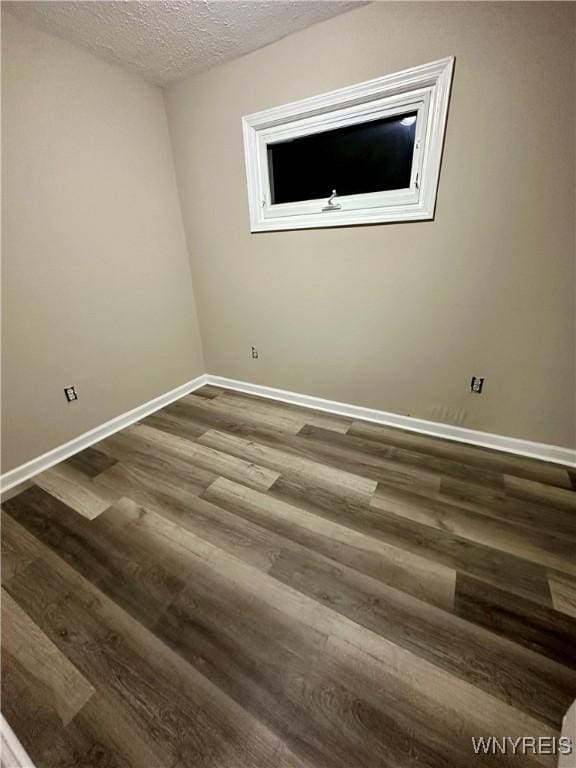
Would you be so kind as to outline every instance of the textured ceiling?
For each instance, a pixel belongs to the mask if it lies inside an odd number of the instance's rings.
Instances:
[[[111,1],[87,0],[80,2],[58,0],[49,2],[2,2],[3,6],[13,14],[37,27],[86,49],[100,57],[131,69],[150,81],[162,85],[252,51],[313,24],[363,4],[341,0],[264,0],[257,2],[214,0],[166,0],[162,2],[140,2],[133,0]]]

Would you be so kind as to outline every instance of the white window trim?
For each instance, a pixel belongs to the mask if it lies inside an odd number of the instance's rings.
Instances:
[[[433,219],[434,215],[454,61],[454,56],[370,81],[244,117],[243,126],[251,232]],[[270,199],[267,145],[276,141],[308,135],[408,111],[417,111],[416,136],[411,181],[408,189],[358,195],[338,196],[333,209],[321,210],[327,207],[327,199],[272,205]]]

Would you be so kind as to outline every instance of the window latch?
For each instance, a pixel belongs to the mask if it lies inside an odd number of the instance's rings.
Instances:
[[[337,195],[337,192],[334,188],[331,195],[327,201],[327,205],[322,208],[322,211],[332,211],[341,209],[341,205],[333,201]]]
[[[419,189],[419,173],[416,174],[415,183],[415,188],[418,189]]]

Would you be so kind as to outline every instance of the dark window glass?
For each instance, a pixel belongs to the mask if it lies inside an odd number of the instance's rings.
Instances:
[[[408,188],[410,184],[416,124],[416,112],[412,112],[267,145],[272,204],[280,204],[329,197],[335,188],[339,196]]]

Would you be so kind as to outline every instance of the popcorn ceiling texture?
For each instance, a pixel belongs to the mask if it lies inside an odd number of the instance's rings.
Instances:
[[[2,6],[21,19],[43,30],[84,48],[101,58],[125,66],[154,84],[163,85],[245,54],[318,22],[364,4],[339,0],[265,0],[257,2],[231,2],[220,0],[167,0],[163,2],[109,2],[97,0],[93,2],[4,2]]]

